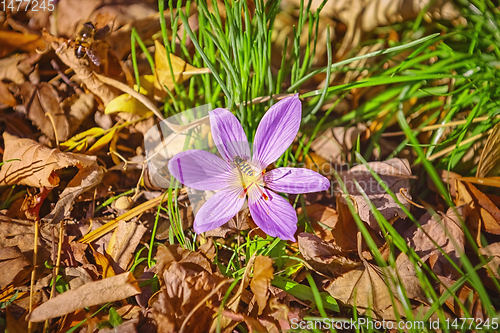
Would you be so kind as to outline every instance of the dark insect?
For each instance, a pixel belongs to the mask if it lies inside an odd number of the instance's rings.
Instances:
[[[238,167],[241,173],[252,177],[253,175],[254,177],[254,172],[248,162],[237,156],[235,156],[233,161]]]
[[[100,60],[98,57],[97,52],[93,48],[94,38],[97,28],[90,22],[84,23],[82,29],[78,33],[75,39],[75,56],[80,59],[87,55],[92,62],[97,66],[101,65],[100,64]]]

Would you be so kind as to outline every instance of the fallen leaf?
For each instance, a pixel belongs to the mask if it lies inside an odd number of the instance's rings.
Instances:
[[[18,67],[19,63],[28,58],[28,54],[16,54],[6,58],[0,60],[0,81],[7,80],[15,83],[19,85],[23,84],[24,80],[24,74],[20,71]]]
[[[380,228],[366,201],[356,186],[354,180],[358,182],[361,188],[378,211],[389,221],[391,221],[398,217],[402,218],[406,218],[406,214],[396,202],[371,175],[368,169],[363,165],[357,165],[340,175],[349,193],[356,201],[360,218],[374,230],[379,231]],[[409,193],[410,187],[409,179],[412,177],[409,162],[405,159],[394,158],[383,162],[369,162],[368,164],[394,194],[406,209],[410,209],[410,204],[406,198],[412,199]],[[401,191],[405,193],[405,197],[401,193]]]
[[[131,272],[127,272],[122,274],[111,277],[98,281],[88,283],[76,289],[67,291],[51,299],[34,309],[32,313],[26,319],[33,322],[40,322],[52,318],[59,317],[86,307],[92,306],[124,299],[128,297],[136,295],[141,292],[136,280]]]
[[[155,77],[156,75],[155,86],[157,89],[166,91],[166,89],[171,91],[174,89],[175,85],[174,81],[179,84],[189,79],[192,75],[199,74],[210,73],[209,68],[197,68],[187,63],[183,60],[173,54],[168,55],[164,46],[155,39]]]
[[[123,270],[127,270],[130,262],[134,256],[135,250],[139,244],[144,234],[148,229],[143,225],[134,221],[127,222],[123,220],[121,220],[112,236],[106,251],[111,257]]]
[[[0,31],[0,43],[2,46],[0,53],[0,59],[6,56],[12,52],[18,50],[24,51],[28,53],[35,52],[37,49],[42,50],[45,48],[45,44],[42,39],[40,35],[31,34],[27,33],[22,33],[11,31]]]
[[[16,99],[8,89],[8,85],[0,81],[0,109],[6,107],[13,107],[17,105],[17,103]]]
[[[257,256],[254,261],[254,266],[253,276],[250,283],[250,287],[256,298],[258,306],[258,315],[261,315],[263,311],[266,306],[269,295],[269,288],[272,280],[274,276],[273,261],[272,259],[266,256]]]
[[[96,163],[81,169],[69,183],[60,195],[56,205],[50,213],[42,219],[42,221],[53,224],[58,222],[67,217],[77,197],[86,191],[92,188],[101,182],[103,178],[104,172],[103,168],[99,166]]]
[[[195,252],[183,249],[178,245],[163,247],[158,247],[157,264],[155,268],[161,287],[161,291],[151,298],[149,302],[153,317],[158,327],[158,332],[178,332],[184,326],[183,332],[198,333],[206,332],[214,320],[215,311],[206,306],[207,302],[218,304],[224,296],[226,288],[222,288],[223,284],[228,281],[225,277],[213,272],[211,260],[207,256],[214,243],[209,243],[206,247]],[[190,313],[198,304],[203,304],[194,313]],[[207,297],[209,297],[207,301],[201,302]]]
[[[97,164],[96,157],[70,153],[64,153],[57,149],[51,149],[33,140],[15,137],[4,131],[3,136],[5,144],[5,148],[3,157],[4,161],[14,159],[18,160],[3,164],[0,171],[0,184],[5,185],[24,185],[36,187],[43,187],[52,188],[59,185],[59,178],[56,172],[67,167],[79,167],[81,172],[87,168]]]
[[[378,267],[364,261],[364,265],[348,272],[342,275],[330,283],[325,289],[333,297],[344,304],[355,307],[359,314],[371,317],[389,320],[396,320],[396,316],[393,310],[393,305],[390,290],[386,284],[383,271]],[[396,298],[396,310],[399,315],[404,315],[404,310],[400,302]]]
[[[456,207],[460,217],[456,215],[453,208],[449,208],[446,214],[438,213],[433,216],[428,212],[419,219],[420,229],[415,225],[408,229],[402,236],[407,240],[409,246],[414,249],[424,262],[429,259],[433,270],[437,274],[445,276],[457,273],[445,257],[441,253],[437,246],[441,248],[460,268],[461,264],[460,256],[464,253],[465,236],[460,223],[460,218],[463,219],[463,214],[464,206]]]
[[[17,246],[12,247],[0,248],[0,269],[2,273],[0,276],[0,288],[3,288],[10,284],[17,286],[22,284],[27,281],[27,277],[30,275],[31,271],[30,267],[31,265],[27,259],[21,252]]]
[[[468,286],[464,284],[455,292],[455,296],[460,300],[460,304],[456,300],[453,295],[450,295],[445,302],[452,312],[458,317],[464,317],[467,315],[462,308],[464,306],[472,318],[477,318],[482,320],[483,323],[486,316],[486,311],[484,311],[479,297],[477,293]],[[445,294],[446,288],[451,288],[456,282],[456,281],[447,277],[437,275],[441,283],[439,286],[441,294]]]
[[[337,163],[341,163],[349,160],[350,151],[356,142],[358,135],[361,135],[366,132],[367,128],[360,124],[356,127],[348,127],[350,128],[340,127],[330,128],[314,139],[310,146],[313,151],[322,158],[330,162]]]
[[[58,93],[51,84],[44,82],[34,85],[29,82],[24,82],[21,86],[21,93],[23,97],[24,105],[28,114],[28,118],[51,140],[55,140],[56,136],[59,141],[64,141],[68,139],[69,133],[69,124],[66,116],[60,105]]]
[[[385,279],[393,293],[397,296],[400,292],[400,290],[404,290],[406,295],[409,299],[417,300],[423,303],[427,303],[427,296],[422,287],[422,283],[417,276],[414,263],[410,261],[408,257],[405,253],[400,253],[396,260],[394,268],[389,266],[383,269],[386,278]]]
[[[352,260],[343,255],[344,253],[340,247],[325,241],[315,235],[304,233],[300,233],[298,236],[298,243],[300,252],[304,257],[305,260],[316,270],[334,278],[347,272],[361,265],[361,262]]]
[[[477,233],[481,230],[497,235],[500,235],[500,209],[491,201],[489,197],[480,191],[473,185],[467,182],[457,181],[456,186],[458,190],[458,195],[457,200],[458,204],[467,204],[470,209],[473,213],[468,221],[471,226]],[[479,245],[480,245],[479,234],[475,235]]]
[[[496,242],[488,245],[483,248],[479,248],[479,254],[486,256],[486,260],[488,261],[487,265],[489,269],[488,274],[491,278],[491,274],[493,274],[493,277],[500,280],[500,243]]]
[[[79,95],[74,95],[67,99],[68,100],[63,101],[62,106],[66,111],[68,118],[70,128],[69,131],[70,135],[74,133],[80,126],[84,120],[88,118],[92,113],[93,115],[95,100],[93,94],[89,93],[83,93]],[[69,103],[69,111],[66,109]]]
[[[150,112],[149,108],[147,107],[141,102],[128,94],[123,94],[118,96],[108,103],[105,109],[105,114],[111,114],[121,112],[125,112],[143,116]],[[140,78],[141,84],[141,88],[140,93],[144,95],[151,96],[154,92],[154,76],[150,75],[145,75]],[[134,89],[137,89],[137,86],[134,86]]]

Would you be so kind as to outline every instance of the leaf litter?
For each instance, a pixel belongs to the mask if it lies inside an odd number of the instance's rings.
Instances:
[[[452,201],[448,201],[420,166],[415,152],[381,131],[397,129],[394,99],[382,100],[396,86],[385,84],[367,88],[347,87],[345,97],[328,94],[316,110],[313,94],[320,95],[324,88],[369,82],[381,58],[364,56],[388,48],[405,37],[387,24],[415,19],[425,6],[424,24],[431,28],[433,19],[452,26],[468,24],[451,2],[389,2],[361,1],[327,3],[314,21],[319,4],[313,0],[307,18],[298,15],[299,2],[282,1],[275,22],[276,27],[269,35],[269,68],[252,69],[248,77],[256,77],[262,69],[268,74],[258,80],[282,80],[283,67],[276,55],[284,54],[283,65],[303,48],[309,57],[312,30],[320,34],[312,56],[303,62],[315,66],[330,65],[328,33],[338,61],[350,54],[361,58],[346,65],[346,72],[318,73],[297,88],[285,90],[308,71],[293,69],[279,85],[278,93],[299,93],[303,112],[301,132],[281,163],[297,162],[328,177],[335,185],[333,191],[286,197],[298,217],[297,242],[268,238],[245,208],[224,225],[198,236],[192,231],[196,211],[189,201],[194,195],[190,189],[166,189],[171,183],[169,170],[150,167],[143,143],[146,132],[153,126],[165,125],[174,132],[164,140],[177,139],[178,152],[189,142],[183,135],[197,133],[214,146],[214,138],[209,135],[208,116],[188,125],[163,118],[204,101],[250,113],[237,116],[244,126],[260,121],[251,114],[269,100],[255,94],[260,88],[225,63],[232,55],[243,69],[259,59],[243,60],[248,44],[233,52],[223,43],[206,59],[199,58],[200,49],[210,53],[210,47],[192,38],[207,32],[199,29],[206,14],[217,6],[220,19],[230,21],[238,18],[221,3],[213,3],[206,9],[201,2],[159,13],[156,2],[125,4],[63,0],[56,2],[57,15],[25,7],[0,16],[0,112],[3,162],[0,171],[0,328],[10,332],[259,332],[280,332],[293,328],[292,321],[321,316],[337,317],[357,315],[380,320],[420,319],[433,309],[429,289],[442,299],[445,318],[471,317],[484,320],[491,315],[477,287],[464,279],[464,257],[476,265],[479,279],[497,301],[499,271],[500,197],[491,188],[498,188],[499,124],[460,162],[476,161],[475,171],[441,171]],[[75,36],[87,20],[96,25],[94,41],[80,58],[75,52]],[[438,121],[424,106],[414,114],[406,115],[414,128]],[[236,108],[220,104],[226,85],[234,89],[233,84],[249,87],[233,95]],[[381,67],[404,66],[410,52],[382,60]],[[397,101],[404,112],[419,107],[423,97]],[[247,2],[245,23],[264,13]],[[438,141],[421,132],[418,139],[432,148]],[[373,29],[377,29],[377,43],[362,45]],[[211,24],[216,33],[206,35],[216,41],[225,27]],[[364,166],[356,152],[375,157]],[[167,35],[162,36],[161,16],[167,21]],[[223,69],[231,74],[222,80],[215,69]],[[322,126],[312,129],[306,119],[312,118]],[[442,96],[428,94],[426,98],[442,103]],[[371,172],[375,173],[394,195],[390,195]],[[304,38],[291,42],[297,28]],[[261,175],[277,173],[271,165]],[[323,115],[336,126],[323,125]],[[100,62],[92,62],[94,46]],[[269,96],[275,103],[284,96]],[[351,109],[358,114],[352,122]],[[424,79],[439,85],[440,80]],[[369,119],[365,114],[378,112]],[[131,36],[139,46],[131,45]]]

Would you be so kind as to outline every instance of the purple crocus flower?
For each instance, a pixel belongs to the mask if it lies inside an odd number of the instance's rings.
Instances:
[[[179,153],[169,161],[169,170],[176,179],[187,186],[197,190],[220,190],[203,205],[195,216],[194,229],[197,234],[214,229],[226,223],[242,208],[247,197],[251,215],[254,221],[266,234],[283,239],[293,240],[297,227],[297,215],[290,203],[274,191],[295,194],[323,191],[330,187],[328,179],[309,169],[284,167],[266,172],[266,167],[277,160],[292,143],[298,132],[301,120],[301,103],[297,95],[283,99],[271,107],[263,117],[256,131],[253,147],[253,155],[250,154],[250,146],[242,126],[237,119],[230,111],[219,108],[209,112],[212,136],[222,158],[203,150],[191,150]]]

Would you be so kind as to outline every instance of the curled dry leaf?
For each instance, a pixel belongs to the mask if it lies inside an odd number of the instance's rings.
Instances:
[[[44,320],[61,316],[73,312],[82,308],[120,300],[139,294],[140,289],[131,271],[98,281],[88,283],[76,289],[67,291],[49,300],[38,307],[28,316],[28,320],[34,322],[40,322]]]
[[[416,18],[422,10],[426,10],[426,17],[431,17],[435,19],[445,19],[450,20],[458,18],[460,13],[454,6],[452,2],[447,0],[439,0],[437,1],[425,0],[357,0],[350,1],[344,0],[338,1],[327,1],[321,12],[322,16],[327,16],[338,19],[348,27],[341,47],[338,52],[341,56],[359,44],[363,32],[369,32],[380,26],[384,26]],[[310,8],[315,12],[322,3],[320,0],[315,0]],[[300,0],[290,0],[298,6],[300,4]]]
[[[261,315],[263,311],[266,306],[269,295],[269,289],[271,281],[274,277],[273,260],[266,256],[257,256],[254,261],[254,268],[253,275],[252,279],[250,283],[250,287],[256,298],[258,306],[258,315]]]
[[[447,276],[450,274],[456,274],[455,270],[448,261],[441,253],[437,246],[443,250],[458,266],[461,266],[460,256],[464,251],[465,238],[460,221],[463,217],[464,205],[456,208],[457,212],[461,216],[457,216],[453,208],[449,208],[446,214],[438,213],[433,216],[429,213],[424,214],[419,220],[420,228],[413,226],[404,233],[403,237],[405,237],[410,247],[414,248],[417,254],[421,257],[423,261],[429,260],[432,270],[440,275]]]
[[[87,168],[97,165],[96,157],[70,153],[64,153],[57,149],[51,149],[33,140],[15,137],[6,132],[3,135],[5,146],[3,158],[4,162],[10,160],[16,160],[11,162],[3,164],[0,171],[0,185],[23,185],[42,188],[40,187],[52,188],[58,186],[59,182],[59,178],[56,172],[67,167],[78,167],[81,172]]]
[[[365,199],[356,185],[354,179],[358,182],[361,188],[380,213],[388,220],[392,220],[397,217],[406,218],[406,214],[396,201],[389,195],[370,173],[368,169],[363,165],[357,165],[346,172],[341,174],[342,179],[349,193],[356,201],[360,218],[374,230],[379,231],[379,226]],[[409,209],[410,204],[406,198],[411,198],[409,194],[410,184],[409,179],[412,178],[409,162],[405,159],[394,158],[384,162],[371,162],[367,164],[377,173],[390,190],[394,193],[403,206]],[[401,195],[401,191],[405,193],[405,196]]]
[[[304,257],[304,258],[312,267],[318,271],[333,277],[337,277],[361,265],[361,262],[357,262],[350,259],[343,255],[344,253],[340,247],[325,241],[315,235],[304,233],[300,233],[298,236],[298,243],[300,252]]]

